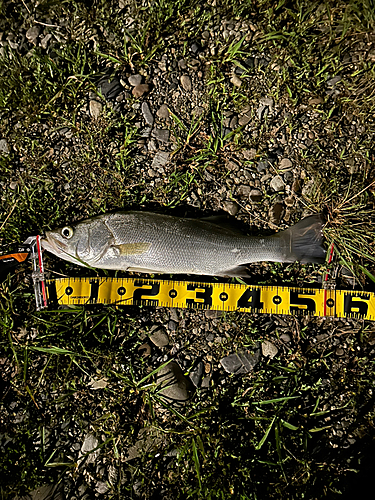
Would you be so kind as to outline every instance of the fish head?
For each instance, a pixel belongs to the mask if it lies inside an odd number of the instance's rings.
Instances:
[[[102,219],[99,217],[77,223],[71,226],[66,226],[50,231],[46,231],[45,236],[41,241],[43,249],[44,249],[63,259],[79,265],[96,267],[95,264],[105,253],[110,245],[113,238],[112,234]]]

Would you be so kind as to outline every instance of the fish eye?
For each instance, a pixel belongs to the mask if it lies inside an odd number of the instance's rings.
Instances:
[[[72,237],[74,232],[72,228],[67,226],[67,227],[62,228],[61,233],[64,238],[69,239]]]

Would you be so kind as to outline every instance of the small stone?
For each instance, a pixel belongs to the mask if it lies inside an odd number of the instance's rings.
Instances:
[[[223,367],[225,371],[229,373],[242,374],[249,373],[258,364],[260,357],[260,349],[256,349],[254,354],[247,350],[242,350],[225,357],[220,360],[220,363]]]
[[[194,387],[190,379],[184,375],[179,365],[175,361],[171,361],[157,373],[157,383],[159,387],[159,393],[162,398],[168,401],[184,402],[188,400],[194,391]]]
[[[168,323],[168,329],[171,331],[176,331],[178,324],[178,322],[177,322],[172,319],[170,319]]]
[[[285,188],[285,184],[281,176],[277,175],[278,176],[273,177],[270,183],[270,188],[272,189],[276,192],[283,191]]]
[[[334,87],[332,86],[336,85],[339,82],[341,81],[341,76],[337,75],[339,76],[336,76],[332,78],[326,82],[328,86]]]
[[[242,151],[243,157],[247,160],[252,160],[256,158],[256,149],[252,148],[248,150],[244,150]]]
[[[30,28],[29,28],[26,33],[26,38],[27,38],[29,42],[33,43],[35,45],[40,32],[41,31],[39,26],[34,26]]]
[[[195,367],[190,371],[189,376],[190,380],[191,380],[195,387],[199,387],[201,381],[204,373],[204,369],[205,367],[203,362],[199,361]]]
[[[148,343],[144,343],[138,347],[138,351],[141,356],[146,357],[150,355],[151,355],[152,350],[150,345]]]
[[[197,106],[193,109],[192,114],[192,116],[197,117],[195,118],[202,116],[204,113],[204,108],[201,106]]]
[[[277,202],[275,203],[274,203],[269,211],[269,216],[273,224],[279,224],[284,210],[284,207],[282,202]]]
[[[242,84],[242,80],[235,74],[233,75],[232,76],[231,80],[230,80],[233,85],[239,88]]]
[[[147,102],[143,102],[141,107],[141,111],[147,125],[151,126],[152,127],[154,122],[154,118],[152,114],[149,106]]]
[[[301,180],[297,178],[293,181],[292,188],[291,187],[292,192],[296,193],[300,193],[301,189]]]
[[[224,314],[223,311],[219,310],[218,310],[209,309],[205,311],[205,317],[208,319],[216,319],[220,317]]]
[[[183,69],[187,69],[187,65],[185,60],[183,59],[182,59],[178,61],[178,66],[179,68],[185,70]]]
[[[277,355],[278,351],[277,347],[271,342],[266,340],[261,344],[262,352],[263,356],[268,357],[271,359],[275,357]]]
[[[226,164],[226,166],[229,170],[234,171],[238,171],[239,169],[239,165],[235,162],[233,160],[229,160]]]
[[[267,161],[258,161],[257,164],[257,170],[259,173],[267,169],[269,165]]]
[[[196,55],[200,50],[200,47],[198,43],[197,42],[193,42],[190,48],[191,48],[192,53]]]
[[[170,155],[168,152],[160,151],[155,154],[151,167],[153,169],[158,170],[162,169],[163,172],[164,170],[164,166],[168,163]]]
[[[183,88],[185,91],[190,92],[192,88],[192,84],[191,79],[188,75],[182,75],[180,79],[181,84]]]
[[[311,106],[313,106],[321,104],[324,102],[323,98],[319,97],[317,98],[313,98],[308,101],[308,104]]]
[[[9,149],[8,144],[6,140],[7,139],[1,139],[0,142],[0,153],[7,154],[9,154]]]
[[[282,170],[290,169],[292,167],[292,163],[288,158],[284,158],[280,161],[279,168]]]
[[[248,198],[250,194],[251,189],[250,186],[244,185],[239,185],[236,192],[237,196],[244,198]]]
[[[160,431],[155,427],[151,426],[149,427],[145,427],[140,430],[138,434],[138,438],[134,445],[129,448],[128,449],[125,457],[125,461],[129,461],[139,457],[143,454],[148,454],[153,452],[154,456],[163,444],[163,439]]]
[[[295,200],[293,196],[289,196],[284,199],[284,202],[287,207],[293,207],[295,203]]]
[[[285,334],[280,335],[280,339],[284,342],[287,343],[291,342],[291,336],[289,334],[283,333]]]
[[[122,91],[123,90],[120,82],[118,78],[114,77],[116,78],[110,79],[106,79],[102,80],[99,84],[99,89],[101,93],[105,99],[111,101],[115,101],[118,96]]]
[[[249,196],[251,201],[256,202],[260,202],[263,196],[261,191],[258,189],[252,189],[250,192]]]
[[[41,41],[41,46],[43,49],[47,49],[49,41],[52,39],[52,35],[49,33],[45,35]]]
[[[108,486],[105,482],[101,481],[97,481],[95,489],[98,494],[102,495],[109,491],[109,487]]]
[[[170,131],[167,129],[154,129],[152,132],[152,136],[159,141],[164,143],[168,143],[169,141],[170,135]]]
[[[16,181],[11,181],[9,185],[10,189],[15,190],[18,185],[18,182]]]
[[[143,138],[149,138],[151,134],[152,128],[150,127],[146,127],[140,131],[140,137]]]
[[[96,460],[100,453],[100,449],[94,450],[97,448],[98,444],[98,439],[94,436],[90,434],[87,434],[82,445],[79,455],[79,459],[84,458],[86,462],[86,464],[95,463]],[[84,457],[82,456],[87,455]]]
[[[98,380],[93,379],[90,381],[88,385],[89,385],[91,389],[96,390],[106,388],[108,384],[108,382],[106,378],[102,378]]]
[[[135,87],[141,84],[142,80],[142,76],[140,74],[137,74],[129,76],[128,81],[131,86]]]
[[[160,329],[151,334],[149,338],[152,343],[158,347],[164,347],[168,345],[169,343],[169,339],[167,334],[161,329]]]
[[[96,99],[91,99],[89,103],[89,110],[91,117],[95,120],[97,120],[99,117],[102,111],[103,107],[101,102]]]
[[[227,212],[231,215],[234,216],[238,213],[239,209],[239,207],[237,204],[237,203],[230,201],[224,201],[222,205],[223,210]]]
[[[135,86],[132,91],[132,95],[137,98],[139,98],[141,97],[145,94],[151,91],[151,86],[148,84],[140,84],[136,86]]]
[[[167,105],[163,103],[156,113],[159,118],[162,119],[168,119],[169,117],[169,109]]]

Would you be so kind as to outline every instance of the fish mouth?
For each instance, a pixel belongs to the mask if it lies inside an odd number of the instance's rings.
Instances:
[[[64,243],[56,239],[51,233],[47,232],[46,233],[45,237],[41,239],[41,244],[43,249],[48,251],[54,254],[58,254],[63,253],[67,254],[67,245]]]

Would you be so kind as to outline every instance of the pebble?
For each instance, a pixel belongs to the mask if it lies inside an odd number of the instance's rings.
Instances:
[[[244,185],[239,185],[236,192],[237,196],[244,198],[248,198],[250,194],[251,190],[250,186]]]
[[[260,349],[256,349],[255,353],[251,353],[250,351],[246,350],[241,350],[236,353],[231,354],[221,359],[220,363],[226,372],[230,373],[241,374],[249,373],[258,364],[260,357]]]
[[[180,79],[181,85],[185,91],[189,92],[192,88],[192,84],[191,79],[188,75],[182,75]]]
[[[150,345],[148,343],[144,343],[138,347],[138,353],[144,357],[151,355],[152,350]]]
[[[325,101],[320,97],[316,98],[313,98],[308,101],[308,104],[312,106],[318,105],[323,103]]]
[[[41,46],[43,49],[47,49],[49,41],[52,39],[52,35],[49,33],[45,35],[41,41]]]
[[[30,28],[29,28],[26,33],[26,38],[27,38],[29,42],[33,43],[35,45],[38,37],[41,30],[39,26],[34,26]]]
[[[224,312],[219,310],[218,310],[209,309],[205,311],[205,317],[208,319],[216,319],[220,317],[224,314]]]
[[[152,127],[154,122],[154,118],[152,114],[149,106],[147,102],[143,102],[141,107],[141,111],[144,118],[146,122],[146,124]]]
[[[91,99],[89,103],[89,110],[91,117],[95,120],[97,120],[99,117],[102,111],[103,107],[101,102],[96,99]]]
[[[282,201],[278,201],[274,203],[269,211],[269,216],[272,223],[277,225],[280,223],[281,217],[284,211],[284,207]]]
[[[279,168],[282,170],[290,169],[292,167],[292,163],[289,158],[284,158],[280,161]]]
[[[205,370],[205,366],[203,362],[199,361],[194,368],[190,371],[189,376],[190,380],[191,380],[195,387],[199,387],[200,384]]]
[[[187,69],[187,65],[185,60],[183,59],[182,59],[178,61],[178,67],[183,70]]]
[[[284,342],[287,343],[291,342],[291,336],[289,334],[283,333],[285,334],[280,335],[280,339]]]
[[[88,385],[94,390],[102,389],[107,387],[108,383],[107,379],[106,378],[102,378],[97,380],[93,379],[91,380]]]
[[[194,390],[193,384],[189,378],[184,375],[179,365],[174,361],[170,361],[167,365],[160,369],[160,370],[157,374],[157,383],[160,387],[159,392],[160,396],[167,401],[172,402],[186,402],[191,396]]]
[[[137,74],[129,76],[128,81],[131,86],[135,87],[140,85],[142,81],[142,77],[140,74]]]
[[[1,139],[0,142],[0,153],[7,154],[9,154],[9,147],[7,142],[6,139]]]
[[[200,50],[201,49],[200,45],[196,42],[193,42],[190,48],[192,52],[192,53],[196,55]]]
[[[101,481],[97,481],[95,489],[98,494],[102,495],[109,491],[109,487],[106,482]]]
[[[168,163],[170,155],[168,152],[162,151],[158,151],[155,155],[151,165],[151,168],[155,170],[164,171],[164,166]]]
[[[277,347],[271,342],[266,340],[261,344],[261,347],[263,356],[268,357],[271,359],[275,357],[277,355],[278,351]]]
[[[258,161],[257,163],[257,167],[256,167],[258,172],[261,172],[267,169],[269,165],[268,162],[264,161]]]
[[[169,117],[169,109],[167,105],[168,104],[162,104],[156,113],[157,116],[161,119],[168,119]]]
[[[231,215],[233,216],[237,214],[239,210],[239,207],[237,203],[230,201],[224,201],[222,205],[222,209],[227,212]]]
[[[238,118],[236,115],[232,117],[229,124],[229,128],[232,129],[236,129],[238,125]]]
[[[276,192],[283,191],[285,188],[285,184],[281,176],[277,175],[271,179],[270,184],[271,189]]]
[[[145,427],[140,430],[138,434],[138,438],[134,445],[129,448],[128,449],[125,457],[125,461],[132,460],[141,456],[141,454],[150,453],[155,453],[163,444],[163,440],[160,431],[155,427],[149,426],[151,427]]]
[[[235,86],[239,88],[242,84],[242,80],[235,74],[233,74],[231,79],[230,82]]]
[[[168,345],[169,343],[169,338],[165,331],[163,329],[159,329],[152,333],[149,338],[152,343],[158,347],[164,347]]]
[[[152,136],[159,141],[164,143],[168,143],[169,141],[170,135],[170,131],[167,129],[154,129],[152,132]]]
[[[250,192],[249,196],[251,201],[256,202],[260,202],[262,198],[262,193],[260,190],[256,189],[252,189]]]
[[[326,82],[328,86],[333,86],[337,83],[341,81],[341,76],[337,75],[339,76],[336,76],[330,79]]]
[[[102,80],[99,84],[99,89],[101,93],[105,99],[111,101],[115,101],[117,97],[122,91],[123,90],[120,82],[118,78],[117,78],[110,79],[106,79]]]
[[[139,98],[143,96],[145,94],[150,92],[151,88],[152,87],[148,84],[140,84],[136,86],[135,86],[132,91],[132,95],[137,98]]]
[[[86,464],[92,463],[96,463],[95,462],[100,453],[100,449],[91,452],[91,450],[93,450],[97,447],[99,443],[98,439],[94,436],[90,434],[87,434],[82,445],[79,455],[79,460],[82,456],[82,460],[83,459],[83,455],[87,455],[84,458],[85,458]]]

